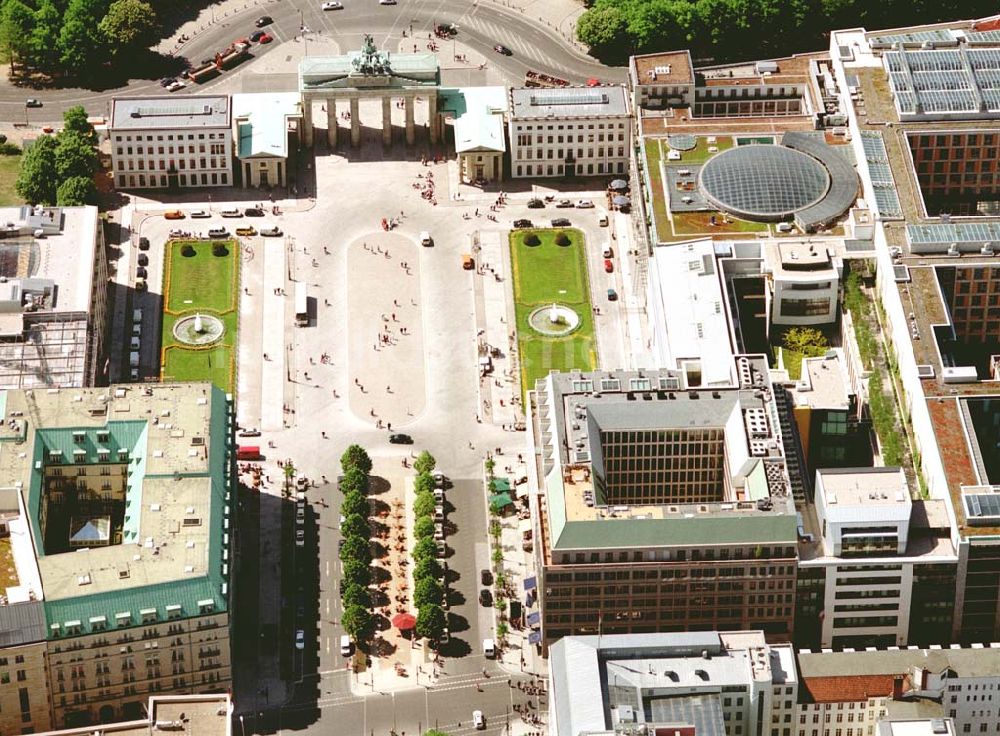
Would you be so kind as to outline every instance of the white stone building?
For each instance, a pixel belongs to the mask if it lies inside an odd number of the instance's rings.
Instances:
[[[212,96],[117,98],[113,100],[109,135],[111,144],[114,185],[120,189],[181,189],[232,185],[233,139],[230,97],[223,95]]]
[[[509,94],[509,133],[511,152],[512,178],[553,177],[576,177],[627,174],[631,145],[630,110],[628,95],[624,86],[611,86],[559,88],[512,88]]]

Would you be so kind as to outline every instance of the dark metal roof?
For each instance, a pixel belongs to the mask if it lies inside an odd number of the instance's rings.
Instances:
[[[46,621],[43,604],[39,601],[0,606],[0,648],[25,644],[44,640],[46,635]]]

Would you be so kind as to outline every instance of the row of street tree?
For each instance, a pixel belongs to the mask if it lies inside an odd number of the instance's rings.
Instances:
[[[87,114],[82,106],[75,106],[64,113],[64,128],[55,136],[41,135],[25,150],[15,188],[18,195],[31,204],[74,206],[97,203],[97,192],[94,179],[98,166],[97,137],[93,127],[87,120]]]
[[[11,64],[12,73],[15,63],[31,70],[54,76],[68,75],[79,79],[91,79],[108,61],[123,65],[157,41],[159,30],[156,11],[151,4],[142,0],[0,0],[0,57]]]
[[[446,617],[443,607],[444,597],[447,593],[443,581],[443,572],[441,564],[438,560],[437,545],[434,538],[435,526],[434,516],[436,501],[434,494],[435,482],[432,472],[436,465],[436,459],[428,452],[423,450],[413,464],[417,474],[414,483],[415,496],[413,505],[415,545],[413,554],[414,562],[413,574],[414,582],[413,602],[418,610],[415,633],[434,642],[440,638],[446,625]]]
[[[347,448],[341,458],[342,477],[338,486],[344,495],[341,505],[341,515],[345,518],[340,527],[343,539],[339,554],[342,565],[341,595],[343,612],[341,622],[346,632],[356,642],[367,642],[373,634],[372,598],[368,589],[372,581],[370,566],[372,559],[369,520],[370,507],[368,496],[369,480],[372,464],[370,457],[361,446],[354,444]]]

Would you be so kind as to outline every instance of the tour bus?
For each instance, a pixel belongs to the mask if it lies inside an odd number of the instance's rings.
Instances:
[[[303,281],[296,282],[295,297],[295,302],[296,324],[299,326],[308,326],[309,322],[307,287],[307,283]]]

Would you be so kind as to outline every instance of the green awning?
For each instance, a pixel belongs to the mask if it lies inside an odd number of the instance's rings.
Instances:
[[[507,492],[511,490],[510,480],[505,477],[496,477],[493,481],[493,487],[496,492]]]
[[[490,496],[489,503],[490,507],[502,508],[513,504],[513,501],[509,493],[504,492],[502,493],[498,493]]]

